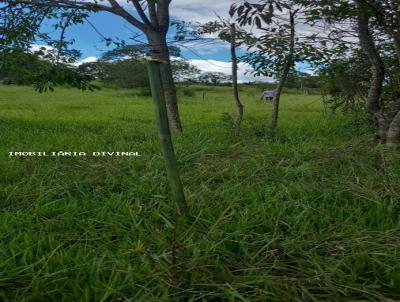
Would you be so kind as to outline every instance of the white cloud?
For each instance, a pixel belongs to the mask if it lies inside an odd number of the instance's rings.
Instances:
[[[199,1],[187,0],[173,0],[171,4],[171,13],[174,17],[182,20],[189,21],[201,22],[201,23],[216,19],[218,15],[225,18],[228,14],[231,5],[238,1],[236,0],[203,0]]]
[[[73,66],[77,67],[83,64],[88,63],[93,63],[98,61],[98,58],[94,56],[92,56],[85,58],[86,59],[79,60],[71,64]]]
[[[88,57],[84,59],[79,61],[80,64],[89,63],[97,62],[98,60],[98,58],[93,56],[89,56],[91,57]]]
[[[231,63],[229,62],[213,60],[201,60],[193,59],[188,61],[199,69],[204,72],[220,72],[231,76]],[[271,82],[275,81],[271,78],[262,76],[260,77],[256,77],[251,74],[252,69],[251,66],[245,63],[238,63],[238,79],[240,83],[247,82]]]
[[[45,53],[45,54],[49,52],[53,52],[56,50],[52,47],[47,45],[31,44],[29,47],[30,51],[34,53],[37,52],[41,51]]]

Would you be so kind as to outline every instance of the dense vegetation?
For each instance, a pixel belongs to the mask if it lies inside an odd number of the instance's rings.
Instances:
[[[233,110],[228,87],[195,87],[193,98],[179,93],[185,134],[174,137],[187,197],[195,219],[191,226],[175,225],[174,206],[168,197],[168,185],[156,135],[150,99],[137,96],[138,91],[106,89],[93,93],[62,89],[43,95],[34,93],[31,88],[4,86],[0,88],[0,137],[1,143],[0,180],[0,301],[329,301],[394,301],[400,299],[400,289],[399,153],[371,140],[371,123],[325,110],[318,95],[283,94],[281,123],[276,132],[272,132],[264,125],[272,109],[270,104],[259,101],[259,89],[239,87],[247,114],[238,137],[232,135],[231,115]],[[51,158],[7,158],[8,151],[140,151],[140,158],[99,157]],[[208,93],[203,101],[203,90]]]

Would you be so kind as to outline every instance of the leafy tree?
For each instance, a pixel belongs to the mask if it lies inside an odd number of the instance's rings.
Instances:
[[[400,62],[400,0],[387,0],[383,1],[371,0],[364,0],[358,3],[359,7],[363,6],[370,11],[371,17],[371,21],[372,25],[377,27],[381,30],[385,32],[393,41],[396,55],[399,62]]]
[[[327,65],[322,68],[320,72],[325,103],[333,110],[340,109],[345,112],[359,112],[363,110],[366,96],[367,96],[370,76],[369,75],[369,71],[371,67],[368,59],[363,52],[359,50],[355,50],[350,56],[341,58],[334,59]]]
[[[321,87],[320,76],[318,75],[312,75],[307,73],[296,71],[288,75],[288,77],[285,86],[288,88],[305,89],[309,88],[314,89],[320,88]]]
[[[399,14],[399,0],[380,1],[370,0],[339,1],[323,0],[316,0],[312,2],[309,18],[325,22],[332,28],[335,28],[335,37],[354,34],[359,39],[359,45],[351,45],[351,41],[342,41],[338,44],[346,44],[347,48],[343,47],[340,56],[345,57],[354,57],[354,49],[361,49],[366,59],[364,66],[365,75],[371,75],[363,90],[365,95],[360,95],[364,101],[366,110],[376,121],[379,131],[379,139],[389,145],[400,146],[400,115],[399,78],[400,59],[398,50]],[[356,24],[355,32],[346,25],[350,23]],[[327,63],[336,64],[328,60]]]
[[[93,90],[99,88],[95,85],[91,84],[93,78],[89,73],[79,71],[66,64],[57,63],[57,64],[47,59],[48,55],[44,56],[43,51],[31,52],[27,52],[22,49],[17,48],[13,50],[4,50],[0,55],[0,78],[4,84],[27,85],[32,85],[40,92],[50,90],[54,90],[55,86],[69,85],[82,90]]]
[[[71,65],[80,54],[78,51],[66,48],[72,42],[65,39],[65,31],[67,27],[73,24],[81,23],[86,14],[77,14],[72,10],[49,8],[45,9],[38,7],[33,7],[27,10],[25,5],[14,3],[0,5],[0,57],[2,73],[2,77],[8,77],[7,81],[19,84],[34,84],[37,90],[41,91],[52,90],[55,85],[70,85],[82,89],[92,89],[97,88],[89,82],[93,79],[89,75],[81,73]],[[58,20],[53,27],[60,29],[60,37],[56,40],[52,39],[46,34],[39,31],[43,22],[48,18],[55,18]],[[36,39],[46,40],[50,48],[42,48],[34,52],[30,47]],[[0,1],[0,4],[5,1]]]
[[[202,34],[211,34],[216,33],[219,39],[223,41],[228,42],[230,46],[230,50],[232,67],[232,88],[233,98],[236,108],[237,112],[236,125],[236,133],[240,132],[240,127],[243,119],[244,107],[241,101],[239,96],[238,81],[238,67],[237,48],[242,44],[238,40],[243,33],[237,30],[237,25],[233,22],[219,18],[219,21],[209,22],[200,27],[197,31],[197,33]]]
[[[111,84],[124,88],[149,87],[149,81],[146,68],[145,59],[149,47],[142,45],[124,45],[108,51],[103,54],[98,62],[87,63],[80,66],[80,68],[91,74],[98,79]],[[180,57],[180,49],[175,46],[170,46],[170,53],[174,55],[171,64],[174,80],[178,82],[195,82],[201,71],[184,59]]]
[[[200,75],[198,79],[198,82],[206,84],[209,84],[218,85],[222,83],[226,83],[231,81],[231,76],[225,74],[221,72],[205,72]]]
[[[100,64],[102,65],[103,74],[101,78],[107,81],[118,85],[118,81],[120,81],[122,87],[127,88],[148,86],[148,77],[143,73],[146,69],[144,62],[145,57],[148,52],[148,47],[144,45],[123,45],[107,52],[102,55]],[[172,57],[171,64],[173,76],[174,80],[180,82],[194,82],[196,77],[201,73],[198,69],[182,58],[180,48],[175,46],[169,46],[169,51]],[[129,74],[129,69],[131,69],[131,74]]]
[[[386,107],[382,100],[383,86],[387,72],[386,73],[384,62],[377,46],[377,42],[374,37],[373,32],[373,21],[380,21],[380,15],[368,5],[369,1],[355,0],[357,11],[357,27],[360,44],[362,48],[368,57],[372,65],[372,73],[371,84],[367,99],[367,109],[377,120],[379,127],[379,135],[381,139],[389,145],[396,146],[400,146],[400,98],[396,99],[393,103]],[[392,37],[396,46],[396,36],[385,26],[382,31]],[[374,0],[375,5],[383,10],[383,6]],[[396,11],[394,11],[393,19],[398,18]],[[400,3],[397,0],[397,9]],[[390,13],[390,11],[385,12]],[[400,55],[399,62],[400,64]]]
[[[33,85],[36,80],[37,72],[44,68],[44,64],[50,64],[49,62],[45,62],[39,58],[38,54],[29,53],[25,52],[20,49],[17,49],[13,51],[4,51],[0,56],[0,80],[2,80],[3,84],[28,85]]]
[[[144,61],[132,58],[116,61],[101,61],[82,64],[79,68],[94,77],[106,83],[109,83],[122,88],[126,88],[149,87],[149,80],[146,67]],[[201,71],[185,60],[178,59],[180,60],[172,60],[171,63],[174,80],[178,82],[184,82],[195,83]]]
[[[102,66],[102,76],[100,79],[107,83],[111,83],[120,87],[125,88],[149,87],[149,79],[147,73],[146,64],[140,61],[133,59],[127,59],[122,61],[110,62],[99,62]]]
[[[53,9],[49,8],[45,10],[37,7],[33,7],[28,10],[26,10],[24,5],[4,3],[4,1],[0,1],[0,47],[2,51],[18,49],[27,49],[38,34],[40,38],[44,38],[43,34],[39,34],[39,30],[46,17],[52,15],[56,15]]]
[[[271,125],[272,130],[276,128],[278,121],[279,110],[281,93],[290,73],[293,72],[296,62],[311,60],[316,60],[320,54],[313,45],[316,42],[308,37],[301,37],[296,34],[296,20],[304,8],[302,4],[295,1],[279,1],[271,0],[252,3],[245,1],[240,4],[233,5],[230,12],[231,16],[236,16],[240,26],[255,25],[259,33],[250,35],[244,39],[250,51],[241,59],[253,66],[256,75],[260,75],[276,77],[278,81],[274,98]]]
[[[176,59],[171,62],[174,79],[178,82],[195,83],[201,72],[198,68],[194,66],[187,61],[183,59]]]

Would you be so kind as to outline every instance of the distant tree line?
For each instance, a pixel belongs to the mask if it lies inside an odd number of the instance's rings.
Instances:
[[[122,88],[149,88],[149,80],[145,60],[146,48],[140,45],[126,45],[114,49],[104,53],[98,61],[83,63],[78,66],[70,66],[79,70],[79,74],[84,75],[90,80],[96,80]],[[23,51],[19,49],[13,52],[6,52],[0,55],[0,80],[2,84],[11,85],[35,85],[41,75],[49,69],[56,66],[46,55],[47,49],[36,51]],[[197,83],[217,85],[230,82],[232,77],[220,72],[203,72],[186,60],[181,57],[179,48],[171,46],[170,51],[173,55],[171,62],[173,77],[176,82],[185,83]]]
[[[114,49],[103,54],[99,61],[84,63],[74,68],[79,69],[81,75],[85,75],[88,80],[98,80],[107,84],[122,88],[149,88],[149,81],[146,66],[144,59],[145,53],[141,46],[135,45],[130,45]],[[39,79],[50,69],[57,67],[53,62],[46,57],[47,48],[33,52],[29,52],[20,50],[16,50],[12,52],[6,52],[0,55],[0,83],[7,85],[35,85]],[[186,60],[180,57],[180,50],[171,46],[171,52],[177,55],[171,62],[174,80],[180,83],[218,85],[230,85],[232,77],[220,72],[203,72]],[[285,87],[298,89],[317,88],[321,87],[320,77],[300,72],[294,72],[289,75]],[[255,84],[249,81],[249,84],[272,89],[276,86],[274,83]]]
[[[92,90],[99,87],[92,84],[93,77],[91,74],[78,72],[75,68],[70,68],[69,64],[57,64],[54,60],[54,53],[49,53],[47,49],[43,47],[35,51],[27,51],[17,48],[11,51],[4,51],[0,52],[0,83],[7,85],[33,85],[38,91],[42,92],[48,90],[54,90],[53,85],[68,85],[82,89],[87,89]]]

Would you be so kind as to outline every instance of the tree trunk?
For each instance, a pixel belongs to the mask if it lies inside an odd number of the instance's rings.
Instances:
[[[160,68],[161,72],[168,115],[169,124],[171,129],[175,132],[182,132],[182,127],[180,119],[177,96],[175,83],[174,82],[172,71],[168,46],[166,40],[166,34],[157,32],[148,32],[147,35],[151,48],[151,53],[159,59],[165,62],[165,64],[161,64]]]
[[[400,32],[397,32],[393,34],[393,36],[396,52],[399,63],[400,66]]]
[[[387,133],[387,137],[386,142],[388,146],[396,147],[400,147],[400,112],[399,110],[391,122]]]
[[[396,108],[397,107],[394,111],[395,113],[397,110],[397,114],[394,117],[390,124],[387,135],[387,139],[386,141],[387,145],[398,148],[400,147],[400,104],[396,104]],[[396,32],[393,37],[395,45],[397,55],[399,63],[399,67],[400,65],[400,33]]]
[[[366,103],[367,110],[373,115],[379,114],[382,108],[380,102],[380,98],[382,91],[383,83],[385,75],[385,71],[384,64],[377,49],[372,35],[369,28],[369,18],[367,10],[363,1],[357,0],[358,8],[358,16],[357,20],[358,26],[358,34],[361,46],[368,57],[373,67],[371,80],[370,87]]]
[[[167,110],[161,75],[161,65],[164,63],[156,59],[151,59],[148,63],[148,70],[153,100],[156,111],[158,134],[162,149],[167,172],[168,179],[173,199],[176,204],[179,214],[189,216],[189,210],[186,201],[178,169],[178,165],[175,154],[171,138],[171,135],[168,120]]]
[[[273,130],[276,129],[278,122],[279,109],[280,103],[280,99],[282,91],[288,77],[288,75],[294,63],[294,59],[295,29],[295,14],[292,12],[290,12],[290,40],[289,51],[285,63],[282,74],[275,92],[275,95],[273,101],[273,106],[271,123],[271,127]]]
[[[384,63],[375,44],[375,42],[369,27],[369,19],[368,8],[364,2],[360,0],[356,0],[358,12],[357,16],[358,30],[358,34],[361,46],[364,51],[367,55],[372,65],[372,74],[369,91],[366,103],[366,107],[369,113],[376,119],[379,130],[379,137],[382,143],[386,143],[391,146],[396,146],[400,145],[400,109],[397,103],[386,110],[381,102],[381,97],[385,75],[385,70]],[[398,47],[397,41],[395,38],[396,51]]]
[[[236,26],[233,22],[233,24],[231,24],[230,32],[231,38],[231,45],[230,50],[231,48],[232,70],[232,84],[233,96],[236,107],[237,112],[236,129],[236,134],[238,134],[240,130],[241,125],[243,118],[244,111],[244,107],[240,100],[239,96],[238,85],[238,67],[236,51]]]
[[[375,103],[379,104],[380,91],[378,96],[378,90],[382,90],[385,74],[384,64],[375,45],[373,38],[368,26],[369,26],[368,7],[366,7],[367,3],[365,1],[357,0],[358,10],[358,20],[360,41],[363,48],[373,65],[373,76],[371,80],[371,86],[367,104]],[[371,113],[375,115],[379,129],[379,135],[381,142],[385,143],[389,146],[396,147],[400,147],[400,100],[399,100],[388,108],[383,108],[383,104],[380,104],[379,113],[376,109],[377,106],[369,106]],[[380,10],[378,5],[377,10],[378,14],[380,15],[378,19],[384,21],[380,24],[393,40],[396,54],[399,65],[400,67],[400,33],[396,27],[385,22],[385,14],[384,10]],[[379,88],[375,87],[379,84]]]

